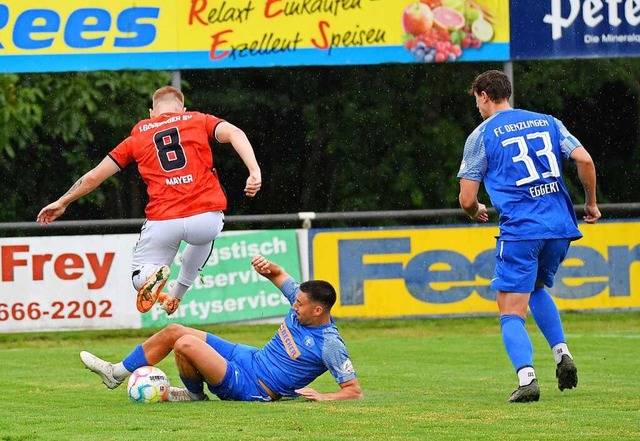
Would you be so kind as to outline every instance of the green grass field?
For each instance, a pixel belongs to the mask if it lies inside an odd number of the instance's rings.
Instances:
[[[270,403],[245,403],[217,401],[142,405],[129,402],[124,387],[108,391],[97,376],[84,369],[79,360],[78,351],[87,349],[108,360],[119,361],[150,331],[105,331],[0,335],[0,440],[277,440],[288,439],[333,440],[640,440],[640,388],[637,377],[640,364],[640,312],[605,314],[564,314],[565,330],[579,370],[579,388],[562,392],[557,389],[552,355],[532,319],[527,320],[534,345],[536,370],[541,386],[541,402],[524,404],[506,404],[506,399],[518,383],[501,343],[497,318],[474,318],[355,322],[338,321],[365,393],[365,399],[345,402],[315,403],[300,399]],[[277,324],[246,326],[217,326],[206,329],[231,340],[261,346],[274,334]],[[171,356],[159,365],[176,385],[180,382]],[[328,373],[312,385],[325,392],[338,388]]]

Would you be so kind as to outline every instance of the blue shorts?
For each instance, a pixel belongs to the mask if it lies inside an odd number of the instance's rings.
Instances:
[[[253,354],[259,350],[257,348],[241,344],[234,344],[211,334],[207,333],[206,343],[227,360],[227,369],[224,378],[220,383],[215,385],[207,384],[210,391],[222,400],[243,401],[273,401],[259,383],[253,368]]]
[[[514,241],[505,241],[498,239],[496,247],[496,265],[494,273],[494,277],[491,281],[491,288],[499,291],[521,293],[530,293],[535,290],[536,280],[548,287],[553,287],[555,275],[560,265],[565,258],[571,242],[571,239],[549,239]]]

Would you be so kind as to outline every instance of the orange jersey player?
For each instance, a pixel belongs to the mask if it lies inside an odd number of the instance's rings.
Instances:
[[[137,163],[139,172],[147,187],[149,202],[145,210],[146,218],[150,220],[162,220],[186,217],[210,211],[226,210],[227,206],[226,197],[215,171],[210,141],[214,141],[217,128],[226,121],[213,116],[196,112],[171,112],[141,121],[133,128],[131,135],[110,152],[108,156],[122,169],[133,161]]]
[[[149,201],[145,210],[146,218],[132,259],[132,281],[137,293],[137,307],[140,312],[148,312],[158,299],[168,314],[175,312],[181,299],[194,281],[210,256],[215,238],[221,233],[224,222],[223,210],[227,208],[226,196],[220,184],[214,164],[211,142],[230,143],[243,161],[249,172],[245,188],[246,197],[254,197],[261,188],[261,173],[251,145],[244,132],[232,124],[214,116],[197,112],[187,112],[184,106],[184,95],[177,89],[166,85],[153,94],[153,107],[150,111],[150,118],[141,121],[133,128],[131,135],[114,148],[102,162],[82,177],[59,199],[43,208],[36,218],[40,224],[48,224],[63,214],[69,204],[94,190],[106,179],[133,162],[137,163],[139,172],[147,187]],[[170,265],[177,253],[182,241],[186,242],[181,268],[176,281],[169,293],[161,293],[170,275]]]

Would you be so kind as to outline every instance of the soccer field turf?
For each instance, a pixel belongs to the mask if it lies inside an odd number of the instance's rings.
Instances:
[[[78,353],[85,349],[111,361],[118,361],[147,336],[149,331],[98,331],[34,334],[0,334],[0,373],[1,383],[0,440],[280,440],[284,439],[339,440],[613,440],[640,439],[640,387],[636,378],[640,363],[640,312],[563,315],[569,345],[579,370],[579,388],[562,392],[557,389],[553,356],[531,318],[527,321],[534,345],[534,359],[541,388],[541,402],[509,405],[505,401],[518,383],[502,346],[497,317],[420,320],[337,322],[351,353],[365,396],[363,400],[325,403],[307,402],[301,399],[268,403],[243,403],[218,401],[136,405],[128,400],[125,385],[112,391],[103,386],[98,377],[83,368]],[[244,326],[213,326],[206,329],[231,340],[261,347],[274,334],[277,324]],[[181,385],[171,355],[159,365],[168,375],[174,385]],[[327,372],[312,385],[323,392],[338,388]]]

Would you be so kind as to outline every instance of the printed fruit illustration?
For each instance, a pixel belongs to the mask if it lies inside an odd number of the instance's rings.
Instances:
[[[441,0],[442,6],[452,9],[462,14],[464,14],[467,7],[467,0]]]
[[[479,18],[472,22],[471,30],[472,34],[479,40],[484,43],[489,41],[493,38],[494,30],[491,24],[483,18]]]
[[[404,9],[402,21],[405,32],[403,36],[403,45],[419,62],[432,63],[454,62],[463,56],[463,51],[480,49],[484,43],[491,41],[495,34],[494,27],[495,14],[471,0],[409,0],[413,2]]]
[[[426,33],[433,27],[433,15],[431,9],[425,3],[415,2],[408,6],[404,11],[402,20],[404,29],[406,33],[416,36]]]
[[[425,4],[430,7],[429,8],[433,10],[434,9],[437,7],[442,6],[441,0],[420,0],[420,2]]]
[[[472,23],[479,18],[482,18],[482,11],[474,7],[468,7],[464,13],[465,18],[467,23]]]
[[[434,27],[428,33],[409,38],[405,43],[405,48],[409,50],[419,61],[430,63],[434,62],[438,63],[456,61],[462,54],[461,45],[452,43],[449,31],[438,29]]]
[[[433,21],[433,25],[439,29],[450,30],[454,30],[461,29],[465,23],[465,19],[463,15],[459,12],[455,10],[444,6],[436,8],[432,11]]]

